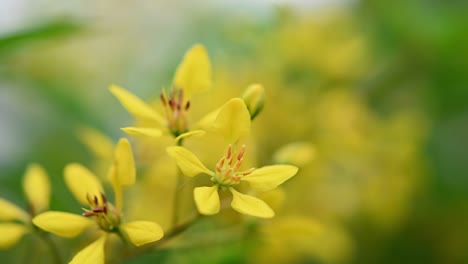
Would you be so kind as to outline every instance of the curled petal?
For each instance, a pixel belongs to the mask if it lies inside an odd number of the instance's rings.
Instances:
[[[218,192],[218,187],[219,186],[215,185],[211,187],[198,187],[194,189],[194,198],[198,211],[202,214],[206,215],[210,215],[217,214],[220,209],[220,200]]]
[[[132,127],[126,127],[120,129],[125,132],[127,134],[133,136],[139,136],[152,137],[157,138],[162,136],[163,134],[162,130],[155,128],[150,128]]]
[[[222,135],[228,143],[234,143],[241,137],[248,135],[250,131],[251,121],[249,112],[246,107],[244,102],[238,98],[234,98],[229,101],[223,105],[214,123],[214,131]]]
[[[73,163],[66,166],[64,171],[65,181],[68,187],[78,201],[82,204],[88,204],[87,195],[92,196],[101,197],[101,193],[103,193],[103,189],[100,183],[94,174],[86,168],[81,165],[76,163]]]
[[[2,198],[0,198],[0,220],[4,221],[15,220],[20,220],[24,222],[30,221],[29,220],[29,215],[22,209],[10,202]]]
[[[190,99],[193,93],[204,91],[208,89],[211,85],[212,80],[211,73],[211,66],[206,49],[202,45],[198,44],[193,46],[185,55],[183,60],[177,69],[173,81],[173,85],[177,88],[183,89],[185,98]]]
[[[261,191],[266,191],[274,189],[276,187],[292,177],[297,173],[298,169],[297,167],[290,165],[273,165],[271,166],[266,166],[255,170],[248,175],[242,178],[242,182],[243,181],[249,182],[252,188]]]
[[[134,159],[132,151],[131,146],[128,140],[124,138],[121,138],[118,143],[115,152],[115,158],[114,162],[115,170],[115,175],[117,179],[118,184],[122,186],[126,186],[134,184],[136,179],[136,172]]]
[[[25,234],[30,231],[24,226],[25,225],[14,223],[2,223],[4,224],[0,224],[0,249],[5,249],[10,247],[16,244],[19,240]]]
[[[174,140],[177,142],[178,142],[183,139],[193,136],[202,136],[207,133],[206,132],[202,130],[194,130],[180,135]]]
[[[36,164],[32,164],[27,168],[23,182],[23,188],[29,203],[33,208],[34,213],[38,213],[47,210],[49,206],[50,192],[50,186],[48,177],[45,171],[40,165]]]
[[[113,95],[117,97],[117,98],[127,111],[135,117],[138,118],[155,121],[157,124],[162,126],[164,123],[164,119],[155,111],[148,105],[139,98],[126,90],[122,88],[115,85],[110,85],[109,89]]]
[[[255,197],[249,195],[245,195],[238,192],[235,189],[229,188],[233,195],[233,199],[231,203],[232,208],[237,211],[243,214],[254,216],[262,218],[272,218],[274,215],[274,211],[263,201]]]
[[[77,253],[69,263],[70,264],[86,264],[90,263],[97,264],[104,264],[105,262],[105,254],[104,249],[106,238],[107,236],[104,235],[94,242],[83,249]]]
[[[120,226],[120,227],[127,235],[129,239],[134,245],[139,246],[156,241],[160,240],[164,234],[163,230],[160,225],[156,223],[147,221],[132,221],[134,222],[127,223]]]
[[[82,216],[74,214],[62,212],[50,211],[38,215],[32,220],[35,225],[44,230],[62,237],[74,237],[78,235],[84,231],[87,227],[95,225],[94,222]]]
[[[166,148],[168,154],[175,159],[177,163],[183,174],[189,177],[193,177],[201,173],[205,173],[213,176],[213,172],[206,168],[196,156],[191,152],[185,148],[176,146]]]

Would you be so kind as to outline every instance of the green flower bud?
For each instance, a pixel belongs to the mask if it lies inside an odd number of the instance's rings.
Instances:
[[[263,86],[259,84],[253,84],[248,87],[244,93],[243,92],[242,98],[244,101],[250,114],[252,120],[260,113],[263,108],[264,104],[264,100],[265,94]]]

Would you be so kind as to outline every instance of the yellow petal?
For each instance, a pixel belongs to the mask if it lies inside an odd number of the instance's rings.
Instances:
[[[134,184],[136,179],[136,172],[134,159],[130,143],[126,138],[121,138],[118,143],[115,152],[115,158],[114,162],[115,174],[118,184],[122,186],[126,186]]]
[[[24,222],[28,222],[29,221],[29,217],[28,213],[24,211],[24,210],[10,202],[2,198],[0,198],[0,220],[3,221],[16,220],[20,220]]]
[[[312,144],[305,142],[295,142],[286,145],[282,147],[276,151],[273,158],[275,162],[280,163],[292,164],[299,166],[304,166],[316,157],[317,153],[316,154],[316,149]]]
[[[181,140],[182,139],[187,138],[193,136],[203,136],[206,132],[202,130],[192,130],[194,131],[190,131],[186,133],[180,135],[174,140],[177,142]]]
[[[81,127],[79,130],[79,138],[86,146],[95,156],[100,158],[109,159],[112,155],[114,147],[114,143],[110,138],[98,131],[92,128],[86,127]]]
[[[117,98],[127,111],[135,117],[138,118],[150,120],[155,121],[159,125],[163,126],[165,120],[161,116],[142,100],[136,96],[124,89],[115,85],[111,85],[109,88],[112,94],[117,97]]]
[[[64,171],[65,181],[68,187],[78,201],[82,204],[88,205],[87,194],[88,194],[92,197],[94,196],[101,197],[101,193],[104,193],[101,185],[95,175],[86,168],[81,165],[76,163],[72,163],[67,165]]]
[[[90,263],[97,264],[104,264],[105,262],[105,253],[104,248],[107,235],[104,235],[94,242],[83,249],[77,253],[69,263],[70,264],[86,264]]]
[[[159,240],[163,237],[164,233],[162,227],[156,223],[147,221],[132,221],[134,222],[127,223],[120,226],[122,230],[126,233],[131,242],[137,246],[139,246]]]
[[[251,120],[250,119],[250,115],[243,101],[238,98],[234,98],[227,102],[221,109],[214,123],[214,131],[221,134],[225,139],[229,143],[234,143],[241,137],[248,135],[250,131]]]
[[[153,137],[158,138],[156,137],[161,137],[163,133],[162,130],[155,128],[150,128],[132,127],[126,127],[120,129],[125,132],[127,134],[133,136],[140,136]]]
[[[192,126],[192,128],[206,130],[212,127],[221,109],[221,107],[218,108],[210,112],[204,116],[196,123]]]
[[[176,160],[177,164],[182,171],[184,175],[189,177],[193,177],[201,173],[205,173],[213,176],[213,172],[206,168],[196,156],[191,152],[183,147],[173,146],[166,149],[169,155]]]
[[[88,227],[95,225],[96,223],[82,216],[74,214],[62,212],[50,211],[38,215],[32,220],[35,225],[44,230],[62,237],[74,237],[78,235],[84,231]]]
[[[220,209],[220,200],[218,192],[218,187],[219,186],[215,185],[211,187],[198,187],[194,189],[194,198],[198,211],[202,214],[206,215],[210,215],[217,214]]]
[[[0,224],[0,249],[5,249],[10,247],[16,244],[22,236],[28,232],[28,230],[25,226],[21,224],[11,223],[4,223]]]
[[[229,188],[233,195],[233,199],[231,203],[232,208],[241,213],[258,217],[263,218],[272,218],[274,215],[274,211],[263,201],[255,197],[247,195],[242,194],[238,192],[235,189]]]
[[[174,87],[178,88],[183,89],[184,93],[184,99],[185,97],[188,101],[194,93],[204,91],[208,89],[211,85],[212,80],[211,71],[211,66],[206,49],[201,45],[197,44],[199,45],[195,45],[186,53],[182,62],[178,67],[175,74],[173,83]]]
[[[32,164],[27,168],[23,182],[23,189],[25,193],[30,205],[32,205],[34,213],[38,213],[46,210],[49,208],[50,190],[50,185],[48,177],[45,171],[40,165],[36,164]]]
[[[297,173],[298,169],[297,167],[290,165],[273,165],[271,166],[266,166],[255,170],[251,173],[241,179],[243,181],[249,182],[252,188],[261,191],[267,191],[276,188],[276,187],[292,177]]]

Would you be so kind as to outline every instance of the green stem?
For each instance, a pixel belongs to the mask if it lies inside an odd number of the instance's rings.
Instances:
[[[42,239],[48,246],[53,257],[55,263],[57,264],[61,264],[62,262],[60,254],[58,249],[56,245],[53,241],[48,233],[39,233],[39,235]]]
[[[181,200],[180,198],[181,198],[179,194],[178,195],[179,183],[180,183],[182,178],[180,169],[177,167],[178,168],[178,172],[175,184],[174,196],[173,213],[172,222],[172,226],[173,228],[177,226],[179,219],[179,208]],[[183,142],[183,139],[177,141],[177,146],[182,146]]]

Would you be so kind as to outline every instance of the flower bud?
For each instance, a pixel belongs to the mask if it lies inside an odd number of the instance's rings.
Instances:
[[[264,104],[264,99],[265,95],[263,86],[259,84],[253,84],[248,87],[244,93],[243,92],[242,98],[244,101],[250,114],[252,120],[260,113],[263,108]]]

